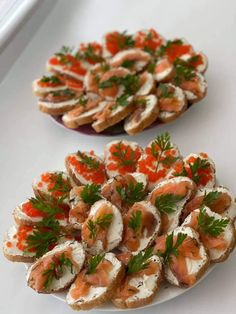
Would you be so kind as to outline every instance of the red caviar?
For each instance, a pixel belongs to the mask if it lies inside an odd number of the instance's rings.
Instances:
[[[27,249],[27,241],[26,243],[27,238],[32,231],[33,231],[33,227],[31,226],[21,225],[23,226],[20,226],[16,235],[17,240],[17,244],[16,245],[19,250],[24,251]],[[32,252],[35,250],[31,249],[28,251]]]
[[[91,51],[94,55],[96,57],[96,56],[100,57],[102,54],[102,47],[99,43],[95,42],[90,42],[92,43],[85,44],[81,43],[80,46],[80,51],[85,52],[89,50],[87,49],[91,49]],[[84,58],[88,63],[93,64],[93,65],[97,63],[96,58],[91,57]]]
[[[42,87],[53,87],[62,86],[64,85],[63,82],[55,82],[57,83],[49,81],[48,82],[44,82],[40,80],[39,80],[37,84]]]
[[[156,50],[157,49],[164,43],[164,40],[154,29],[150,28],[152,29],[148,30],[148,33],[144,31],[139,31],[136,36],[135,39],[135,46],[138,48],[148,48],[152,50]]]
[[[177,150],[173,148],[168,150],[161,153],[160,147],[156,144],[155,145],[155,150],[160,152],[159,153],[159,157],[157,161],[157,158],[153,156],[151,147],[150,146],[146,147],[145,151],[145,155],[138,161],[138,167],[139,171],[147,175],[150,182],[156,182],[161,179],[165,177],[173,165],[164,163],[163,160],[167,157],[174,157],[178,156],[178,152]]]
[[[185,54],[188,54],[192,52],[192,47],[191,45],[175,43],[173,42],[172,44],[167,47],[165,52],[170,62],[172,63],[178,58]]]
[[[68,54],[64,56],[65,58],[65,62],[63,59],[63,63],[60,58],[60,57],[55,56],[51,58],[50,58],[49,62],[51,65],[60,66],[64,66],[62,67],[66,70],[68,70],[77,74],[83,76],[85,75],[87,71],[82,67],[81,62],[77,60],[74,56]]]
[[[114,55],[119,52],[119,51],[123,49],[121,47],[124,45],[125,41],[126,35],[123,34],[116,31],[114,32],[113,32],[106,34],[105,38],[106,42],[106,49],[113,55]]]
[[[117,144],[113,144],[110,148],[109,150],[110,154],[108,160],[109,158],[110,163],[108,163],[107,168],[108,170],[112,171],[116,171],[120,174],[123,175],[129,173],[135,172],[136,170],[137,162],[141,155],[141,149],[138,147],[135,148],[135,150],[130,146],[120,142],[119,150],[117,147],[119,146]],[[114,154],[120,153],[121,152],[125,152],[124,158],[121,158]]]
[[[197,175],[199,176],[199,180],[196,185],[200,185],[204,186],[208,184],[207,183],[213,179],[213,170],[210,164],[209,165],[209,166],[205,168],[199,168],[197,171]],[[197,157],[192,156],[186,161],[185,168],[186,170],[190,179],[192,179],[192,173],[189,164],[193,164],[196,161]],[[208,158],[202,156],[207,156],[207,154],[200,154],[203,158]]]
[[[100,162],[98,168],[95,169],[90,167],[84,163],[81,162],[79,157],[78,157],[75,155],[70,155],[72,156],[68,156],[67,159],[70,165],[74,167],[76,171],[88,181],[97,184],[102,184],[106,181],[105,168],[104,164]]]
[[[45,217],[45,213],[34,207],[30,201],[27,202],[22,205],[22,212],[24,212],[27,216],[32,217]]]

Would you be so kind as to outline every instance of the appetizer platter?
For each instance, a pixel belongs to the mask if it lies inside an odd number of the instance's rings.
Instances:
[[[167,300],[192,287],[209,272],[213,264],[225,261],[235,248],[236,234],[234,223],[236,216],[236,201],[230,190],[217,184],[215,164],[206,153],[192,153],[184,158],[167,133],[156,136],[144,149],[138,143],[125,140],[115,140],[105,145],[103,157],[97,156],[94,151],[69,153],[65,158],[65,171],[48,171],[43,173],[33,181],[32,188],[35,195],[16,206],[13,212],[15,223],[8,231],[4,241],[3,252],[7,259],[14,262],[30,263],[26,277],[27,285],[38,293],[50,293],[67,302],[73,310],[89,310],[97,307],[101,309],[128,309],[157,304],[161,300]]]
[[[147,30],[142,30],[132,34],[116,31],[105,34],[101,44],[97,42],[83,43],[75,48],[64,46],[47,61],[46,68],[51,74],[43,76],[33,81],[33,92],[38,98],[38,106],[39,110],[54,117],[57,122],[69,128],[88,134],[116,134],[125,132],[130,135],[134,135],[153,125],[170,122],[176,119],[191,105],[200,101],[205,97],[207,90],[207,84],[204,74],[208,65],[207,57],[201,52],[196,51],[186,40],[179,38],[167,40],[152,28]]]

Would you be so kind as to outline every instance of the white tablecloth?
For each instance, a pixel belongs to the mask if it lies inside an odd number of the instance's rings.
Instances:
[[[102,33],[114,29],[134,31],[153,26],[167,38],[184,37],[192,43],[196,49],[202,50],[208,55],[210,62],[207,78],[209,83],[209,90],[206,99],[192,108],[176,121],[159,129],[151,129],[134,138],[144,146],[158,132],[169,131],[184,155],[192,152],[207,151],[216,163],[218,181],[228,187],[236,194],[235,178],[236,174],[236,142],[235,138],[236,130],[236,69],[235,65],[236,47],[235,35],[236,27],[236,1],[172,0],[106,0],[60,1],[53,6],[51,0],[44,2],[34,16],[29,20],[0,57],[0,65],[8,64],[9,70],[0,86],[0,153],[1,173],[0,177],[1,205],[1,218],[0,231],[1,239],[13,220],[11,214],[13,207],[32,195],[31,186],[32,179],[44,170],[63,169],[63,159],[68,152],[92,148],[101,155],[103,145],[109,141],[109,137],[89,137],[59,127],[48,117],[38,112],[36,108],[36,100],[31,93],[31,81],[44,73],[45,59],[63,45],[75,45],[81,41],[100,40]],[[236,300],[235,296],[236,286],[236,254],[233,254],[226,262],[217,266],[208,277],[197,286],[181,296],[166,303],[145,310],[146,313],[174,314],[223,313],[232,314],[236,312]],[[51,313],[64,314],[72,312],[67,305],[49,296],[38,295],[26,287],[24,265],[10,263],[0,254],[1,275],[0,296],[0,314],[47,314]],[[135,312],[142,313],[143,309]]]

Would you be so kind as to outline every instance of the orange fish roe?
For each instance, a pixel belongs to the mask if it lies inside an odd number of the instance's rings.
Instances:
[[[64,195],[68,194],[69,190],[71,187],[69,182],[63,178],[62,179],[62,180],[58,186],[58,189],[55,189],[56,184],[60,174],[52,173],[43,173],[41,176],[41,181],[37,183],[37,186],[38,188],[42,188],[46,183],[48,191],[49,192],[50,192],[52,196],[56,198],[60,198],[62,196],[66,196]],[[61,191],[62,185],[66,188],[64,191]]]
[[[45,217],[45,213],[34,207],[30,201],[29,201],[25,203],[21,206],[22,210],[27,216],[34,217]]]
[[[213,179],[213,171],[211,166],[210,163],[207,167],[201,168],[198,169],[196,174],[199,176],[199,180],[197,183],[197,185],[205,186],[210,181]],[[189,164],[193,164],[197,159],[197,157],[191,156],[187,161],[186,159],[185,168],[186,170],[189,178],[192,179],[193,177],[192,172],[190,168]],[[208,156],[205,154],[204,154],[204,155]]]
[[[136,36],[135,39],[135,46],[138,48],[148,48],[152,50],[156,50],[157,49],[163,44],[164,40],[155,30],[151,28],[148,32],[148,33],[144,31],[139,31]]]
[[[102,184],[106,181],[105,168],[104,164],[99,162],[99,164],[98,168],[92,168],[87,165],[84,163],[82,163],[79,157],[75,155],[72,155],[67,157],[68,162],[76,171],[79,175],[80,175],[86,180],[93,183],[98,184]]]
[[[130,36],[123,33],[120,33],[116,31],[114,32],[113,32],[106,34],[105,38],[106,44],[106,48],[113,56],[121,50],[126,48],[126,49],[130,47],[130,45],[126,45],[127,40]]]
[[[138,147],[135,148],[135,150],[130,146],[121,142],[118,144],[113,144],[109,149],[110,154],[108,159],[109,161],[107,165],[107,169],[111,171],[116,171],[120,174],[125,175],[123,174],[131,173],[136,171],[137,162],[141,155],[141,149]]]
[[[46,82],[40,80],[36,83],[40,86],[43,87],[53,87],[62,86],[64,85],[63,82],[54,82],[50,81]]]
[[[197,56],[195,57],[197,58],[195,58],[189,62],[189,65],[195,68],[198,66],[203,64],[204,63],[203,58],[200,54],[194,54],[193,57]]]
[[[166,48],[165,53],[167,56],[169,61],[172,63],[178,58],[185,54],[188,54],[192,52],[192,47],[191,45],[178,43],[173,42]]]
[[[68,70],[77,74],[83,76],[86,74],[87,70],[83,68],[81,62],[80,62],[73,56],[68,54],[64,56],[63,61],[61,61],[60,57],[55,56],[50,59],[49,62],[52,65],[58,66],[63,66],[63,69]]]
[[[32,232],[33,228],[32,226],[21,225],[18,230],[17,234],[16,235],[17,243],[16,245],[19,250],[24,251],[27,249],[27,245],[26,240],[30,233]],[[28,251],[32,252],[35,250],[31,249]]]
[[[93,55],[94,53],[95,58],[91,57],[93,56],[89,57],[89,56],[84,59],[89,63],[93,65],[97,63],[96,56],[99,57],[102,55],[102,47],[99,43],[95,42],[91,42],[93,43],[85,44],[81,43],[80,46],[80,51],[85,52],[89,51],[90,50]]]
[[[152,150],[150,146],[146,147],[145,151],[145,155],[138,161],[138,168],[139,172],[141,172],[147,175],[150,182],[156,182],[165,177],[175,162],[173,158],[173,164],[169,163],[165,163],[166,158],[172,158],[178,157],[178,152],[177,150],[173,148],[162,152],[161,151],[157,144],[155,144],[155,148],[159,153],[159,158],[154,157],[152,153]]]

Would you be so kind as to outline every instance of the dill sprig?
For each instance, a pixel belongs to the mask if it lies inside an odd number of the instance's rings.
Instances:
[[[97,266],[103,261],[105,254],[101,255],[97,255],[93,256],[88,260],[88,264],[86,274],[91,275],[89,274],[94,274],[96,271]]]

